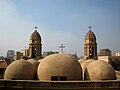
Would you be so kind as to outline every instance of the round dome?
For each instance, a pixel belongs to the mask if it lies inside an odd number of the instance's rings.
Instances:
[[[118,80],[120,80],[120,71],[115,71],[117,79]]]
[[[35,71],[35,69],[33,65],[27,61],[22,59],[21,60],[17,60],[13,62],[6,68],[4,76],[4,79],[9,79],[22,80],[30,80],[34,79]]]
[[[87,59],[89,60],[85,60],[85,61],[81,63],[82,70],[83,76],[82,74],[83,77],[83,81],[84,79],[84,74],[85,70],[88,65],[89,64],[94,61],[96,60],[92,59]]]
[[[39,63],[37,60],[33,59],[26,60],[29,62],[34,66],[36,71],[37,71],[37,70]]]
[[[87,59],[89,60],[85,60],[85,61],[81,63],[82,71],[84,71],[89,63],[93,62],[94,61],[96,60],[92,59]]]
[[[83,59],[79,59],[78,61],[80,64],[86,60]]]
[[[85,38],[86,39],[96,39],[96,37],[94,33],[90,30],[89,30],[86,35]]]
[[[42,59],[39,59],[38,62],[40,63]]]
[[[101,60],[96,60],[98,61],[91,62],[87,67],[85,70],[85,77],[84,75],[85,79],[86,80],[115,80],[116,78],[115,70],[113,68],[110,64],[106,62]]]
[[[32,40],[40,40],[41,42],[41,37],[39,33],[38,33],[36,29],[31,35],[30,38]]]
[[[74,58],[70,55],[68,55],[63,53],[61,54],[56,54],[50,55],[44,58],[40,63],[38,67],[38,73],[37,71],[38,75],[38,78],[41,80],[58,80],[56,81],[60,80],[64,80],[62,81],[69,80],[82,80],[82,70],[80,65],[77,59]]]

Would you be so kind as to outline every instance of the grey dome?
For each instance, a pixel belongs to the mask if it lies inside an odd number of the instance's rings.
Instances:
[[[64,76],[68,79],[66,80],[81,80],[82,78],[82,70],[80,65],[78,61],[79,60],[77,60],[71,56],[66,54],[52,54],[54,55],[50,55],[44,58],[40,63],[38,67],[38,73],[37,71],[38,75],[38,78],[41,80],[51,80],[51,77],[53,76],[57,76],[59,77]]]
[[[96,60],[93,59],[90,59],[86,60],[83,62],[81,64],[83,76],[83,81],[84,79],[84,74],[86,67],[92,62]]]
[[[116,78],[115,70],[113,68],[110,64],[104,61],[100,60],[96,60],[96,61],[90,63],[87,67],[85,71],[85,77],[84,75],[85,79],[86,80],[115,80]]]
[[[83,59],[79,59],[78,61],[80,64],[86,60]]]
[[[29,62],[34,66],[36,71],[37,71],[37,70],[39,63],[37,60],[33,59],[26,60]]]
[[[39,59],[38,62],[40,63],[42,59]]]
[[[120,80],[120,71],[115,71],[117,79],[118,80]]]
[[[4,76],[4,79],[9,79],[22,80],[30,80],[34,79],[35,71],[35,69],[33,65],[27,61],[22,59],[21,60],[17,60],[13,62],[6,68]]]

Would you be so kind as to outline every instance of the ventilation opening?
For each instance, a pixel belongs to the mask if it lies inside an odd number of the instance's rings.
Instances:
[[[51,81],[67,81],[67,77],[65,76],[51,76]]]
[[[67,77],[65,76],[60,76],[60,81],[67,81]]]
[[[58,81],[58,76],[51,76],[51,81]]]

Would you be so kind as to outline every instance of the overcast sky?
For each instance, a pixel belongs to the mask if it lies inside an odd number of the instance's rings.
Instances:
[[[98,47],[98,51],[102,48],[108,48],[112,50],[114,52],[120,51],[120,0],[0,0],[0,56],[2,55],[6,56],[7,50],[13,49],[12,50],[18,51],[24,48],[25,47],[29,47],[29,40],[30,36],[34,30],[34,26],[38,25],[38,31],[40,34],[42,38],[42,51],[60,51],[59,46],[60,44],[64,44],[65,46],[64,52],[73,54],[76,52],[78,56],[82,56],[84,51],[83,47],[84,45],[84,40],[85,36],[88,31],[88,26],[90,25],[92,26],[92,30],[95,34],[97,38]]]

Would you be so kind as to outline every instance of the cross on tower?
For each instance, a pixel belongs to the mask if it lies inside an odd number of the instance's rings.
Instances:
[[[36,30],[39,28],[36,26],[33,28]]]
[[[63,48],[64,48],[66,47],[62,44],[58,47],[61,48],[61,52],[63,53]]]
[[[88,29],[89,28],[90,31],[92,27],[89,25]]]

